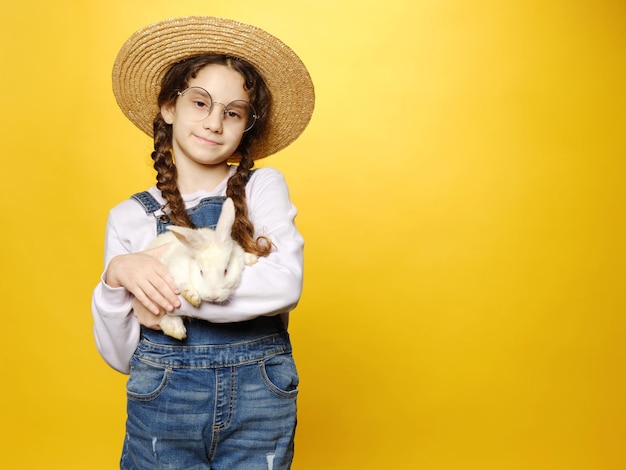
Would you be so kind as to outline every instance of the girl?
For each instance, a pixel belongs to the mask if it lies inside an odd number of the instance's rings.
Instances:
[[[153,158],[158,184],[111,209],[106,227],[105,270],[93,294],[94,333],[98,350],[110,367],[130,375],[127,386],[127,424],[121,463],[122,469],[290,469],[296,421],[297,375],[286,330],[288,314],[299,301],[302,284],[302,239],[294,224],[295,212],[282,174],[270,168],[253,170],[254,160],[274,153],[296,140],[308,123],[313,112],[314,94],[310,76],[299,58],[278,39],[253,26],[215,17],[189,17],[162,21],[136,32],[121,48],[113,68],[113,90],[120,108],[135,125],[154,138]],[[146,250],[148,243],[171,224],[190,227],[215,226],[225,197],[233,198],[237,214],[231,236],[247,251],[259,255],[259,263],[245,268],[240,285],[227,304],[203,303],[196,309],[179,296],[169,271],[156,259],[162,248]],[[187,338],[181,341],[162,334],[157,325],[164,312],[195,317],[186,323]]]

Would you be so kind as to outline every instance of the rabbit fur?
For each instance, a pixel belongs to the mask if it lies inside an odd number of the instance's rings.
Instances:
[[[223,204],[221,213],[215,229],[205,228],[194,229],[169,225],[169,231],[158,236],[150,246],[154,247],[169,244],[158,258],[169,268],[176,285],[184,299],[196,308],[202,302],[223,303],[227,301],[239,285],[244,266],[256,264],[258,258],[255,254],[248,253],[235,241],[231,237],[231,231],[235,216],[235,209],[232,199],[227,198]],[[182,317],[167,314],[162,317],[159,326],[164,333],[178,339],[185,339],[186,331]]]

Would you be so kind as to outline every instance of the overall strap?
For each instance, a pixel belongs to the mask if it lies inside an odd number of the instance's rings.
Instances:
[[[151,215],[155,216],[157,235],[165,233],[167,226],[171,224],[171,221],[168,215],[164,213],[158,216],[155,213],[163,208],[152,194],[147,191],[145,191],[134,194],[131,199],[139,203],[145,211],[147,215]]]
[[[215,196],[202,199],[196,206],[187,209],[187,213],[193,224],[197,227],[208,227],[214,229],[220,216],[223,203],[227,197],[224,196]],[[166,213],[156,214],[157,211],[162,211],[163,207],[149,192],[145,191],[132,195],[131,199],[139,203],[143,208],[147,215],[151,215],[155,217],[157,235],[166,232],[168,226],[172,224],[170,217]]]
[[[138,202],[143,207],[147,214],[152,214],[161,208],[161,206],[155,198],[148,191],[144,191],[135,194],[130,197]]]

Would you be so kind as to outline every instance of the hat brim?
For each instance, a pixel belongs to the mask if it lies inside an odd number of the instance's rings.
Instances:
[[[191,16],[163,20],[136,31],[121,48],[114,63],[112,75],[113,90],[117,103],[128,119],[150,137],[153,133],[153,122],[159,111],[157,100],[162,78],[169,66],[186,58],[205,53],[222,54],[242,59],[253,65],[262,76],[272,95],[272,106],[267,124],[267,133],[255,150],[254,158],[259,159],[275,153],[292,143],[303,131],[311,119],[315,100],[313,83],[307,69],[297,55],[281,41],[258,27],[223,18],[204,16]]]

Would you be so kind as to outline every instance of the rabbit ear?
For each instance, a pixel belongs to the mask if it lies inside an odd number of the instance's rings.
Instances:
[[[179,241],[190,248],[197,248],[202,246],[204,241],[201,235],[197,230],[185,227],[173,226],[169,226],[168,229]]]
[[[231,238],[231,234],[232,228],[235,218],[235,209],[234,204],[231,198],[227,198],[223,204],[222,209],[215,231],[217,237],[220,241],[224,241]]]

